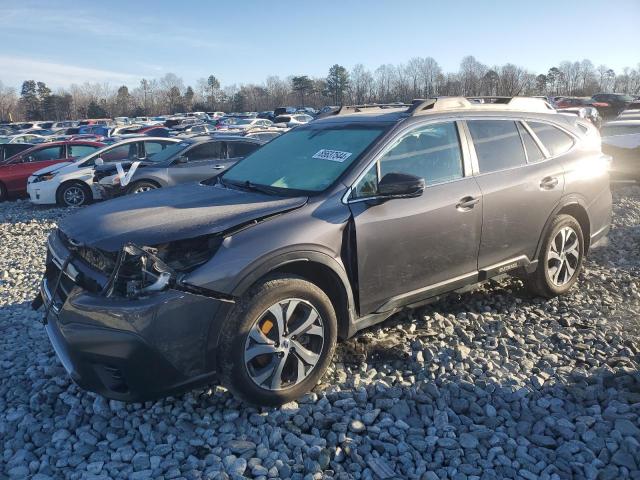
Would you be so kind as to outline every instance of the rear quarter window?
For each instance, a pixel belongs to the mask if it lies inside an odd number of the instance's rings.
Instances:
[[[560,129],[550,124],[539,122],[526,122],[529,126],[544,145],[552,156],[561,155],[571,149],[575,142],[572,136],[566,133]]]

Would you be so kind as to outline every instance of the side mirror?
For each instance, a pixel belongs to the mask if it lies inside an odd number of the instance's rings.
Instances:
[[[29,162],[33,162],[35,159],[36,158],[32,155],[30,155],[26,157],[23,161]]]
[[[188,161],[188,157],[186,156],[181,156],[176,159],[176,164],[186,164]]]
[[[409,174],[391,172],[386,174],[385,174],[378,184],[378,195],[387,198],[404,198],[417,197],[421,196],[425,188],[425,179]]]
[[[98,157],[99,158],[95,159],[95,162],[94,162],[96,166],[102,166],[104,164],[104,160],[102,158]]]

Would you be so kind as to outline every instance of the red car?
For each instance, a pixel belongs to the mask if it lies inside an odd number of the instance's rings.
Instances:
[[[36,171],[53,164],[70,161],[90,154],[106,145],[102,143],[90,141],[63,141],[61,142],[42,143],[21,152],[0,163],[0,201],[5,200],[10,196],[21,196],[26,194],[28,177]]]

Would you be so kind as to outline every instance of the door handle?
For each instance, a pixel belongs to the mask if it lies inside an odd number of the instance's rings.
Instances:
[[[221,170],[219,169],[223,169],[226,167],[223,165],[218,165],[220,164],[216,165],[212,168],[216,169]]]
[[[540,188],[546,190],[550,190],[554,188],[558,185],[559,181],[557,177],[548,176],[548,177],[543,178],[540,182]]]
[[[480,198],[478,197],[467,196],[460,199],[456,206],[456,209],[460,211],[468,211],[475,207],[474,206],[480,202]]]

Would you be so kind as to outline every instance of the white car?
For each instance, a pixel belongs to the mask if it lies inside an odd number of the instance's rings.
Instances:
[[[253,118],[245,118],[243,119],[239,119],[236,123],[228,125],[225,130],[234,131],[244,131],[249,130],[255,128],[267,128],[273,125],[273,122],[267,119]]]
[[[308,123],[313,120],[312,116],[305,114],[299,114],[283,114],[278,116],[274,119],[273,123],[278,124],[286,124],[287,127],[293,127],[299,125]]]
[[[39,135],[33,134],[20,134],[0,137],[0,143],[5,144],[10,143],[8,144],[21,143],[37,143],[45,141],[46,137]]]
[[[90,203],[101,198],[99,189],[93,187],[94,168],[98,159],[104,162],[115,162],[143,160],[165,149],[168,144],[179,143],[180,139],[156,137],[138,137],[129,139],[104,147],[89,155],[71,163],[67,162],[50,166],[37,171],[27,179],[27,189],[31,202],[37,204],[57,204],[63,206],[78,206]]]

